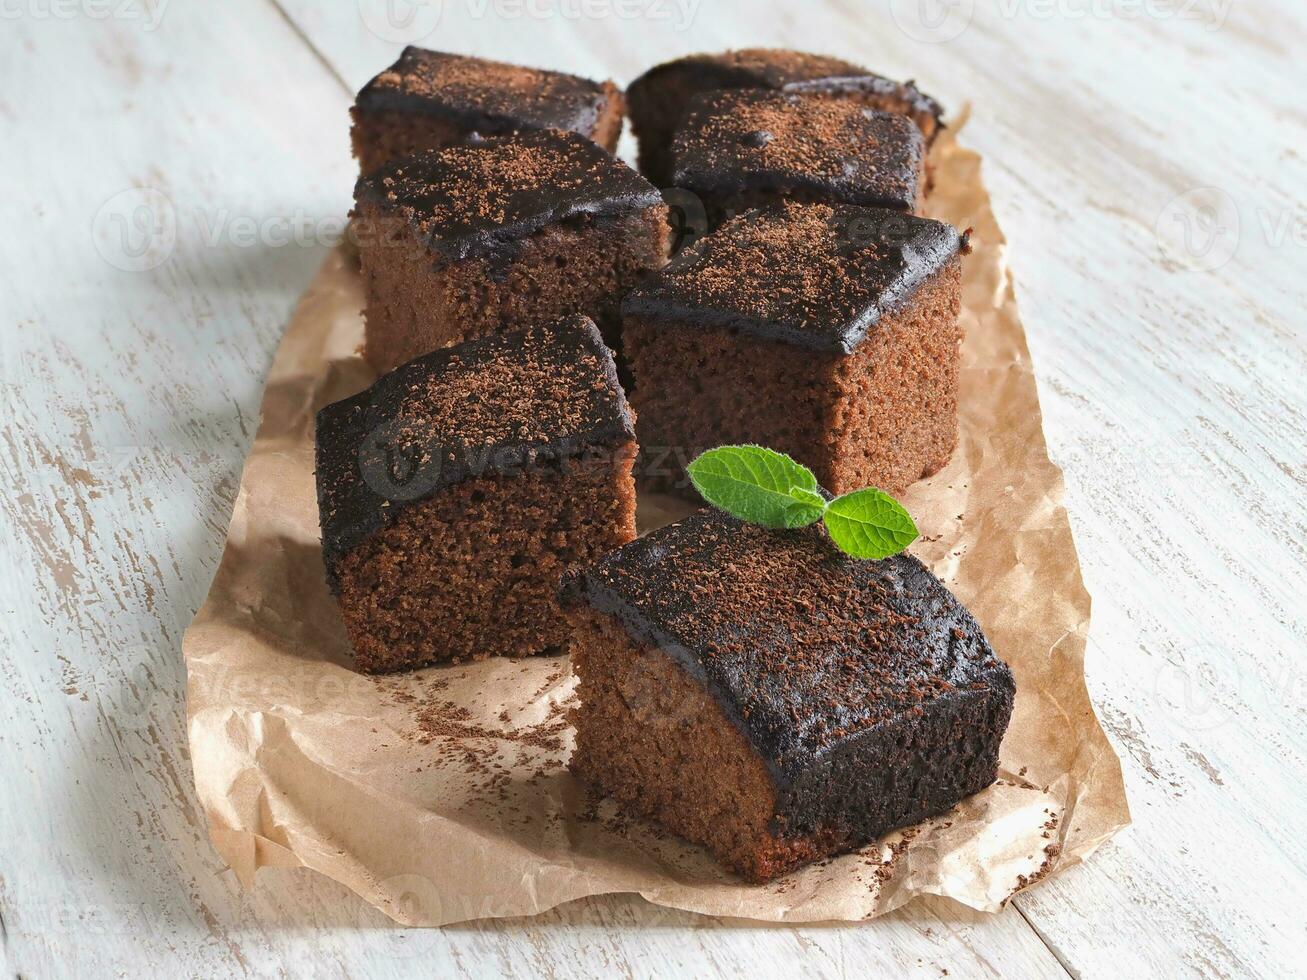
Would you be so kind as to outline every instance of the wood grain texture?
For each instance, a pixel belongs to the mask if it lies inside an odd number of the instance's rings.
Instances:
[[[785,928],[710,921],[625,899],[585,901],[541,917],[422,932],[397,931],[334,884],[303,872],[268,872],[245,894],[218,863],[195,808],[183,733],[179,643],[216,563],[269,357],[287,315],[349,203],[346,93],[394,57],[405,29],[373,16],[382,5],[240,2],[121,4],[107,20],[41,3],[7,7],[0,87],[6,185],[0,368],[7,412],[0,451],[4,619],[0,684],[11,719],[0,745],[0,964],[21,976],[108,975],[559,975],[704,973],[1115,976],[1133,969],[1166,976],[1292,976],[1304,933],[1307,857],[1297,826],[1307,805],[1302,652],[1307,648],[1307,399],[1303,394],[1307,147],[1306,14],[1292,0],[1115,3],[967,0],[932,11],[933,0],[628,4],[447,0],[425,44],[630,80],[645,65],[680,53],[756,42],[815,48],[908,76],[951,105],[975,102],[966,140],[987,155],[987,176],[1011,249],[1055,459],[1067,470],[1068,502],[1095,607],[1088,680],[1126,766],[1136,825],[1084,865],[1022,894],[1004,914],[984,918],[941,902],[919,903],[865,927]]]

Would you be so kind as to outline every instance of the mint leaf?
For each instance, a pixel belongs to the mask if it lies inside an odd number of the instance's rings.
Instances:
[[[687,469],[693,484],[707,502],[744,521],[773,528],[796,528],[812,524],[822,517],[825,505],[814,474],[788,456],[758,446],[722,446],[704,453],[690,463]]]
[[[858,559],[882,559],[901,552],[918,537],[919,532],[909,513],[889,495],[873,487],[852,492],[828,502],[811,471],[788,456],[757,445],[722,446],[699,455],[687,468],[693,484],[708,503],[747,522],[777,529],[790,529],[808,526],[823,518],[831,540],[844,552]]]
[[[864,559],[882,559],[901,552],[918,537],[918,529],[908,512],[889,495],[875,488],[868,488],[843,495],[828,503],[824,517],[825,525],[832,539],[841,550],[854,557]]]
[[[818,491],[796,486],[790,489],[790,495],[800,502],[813,505],[824,511],[826,504],[826,500]]]

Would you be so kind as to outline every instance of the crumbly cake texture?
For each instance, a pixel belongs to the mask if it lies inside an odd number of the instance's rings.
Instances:
[[[651,488],[693,494],[684,466],[700,452],[718,445],[758,443],[789,454],[812,468],[822,486],[837,494],[873,485],[894,494],[943,467],[956,445],[962,261],[967,237],[947,224],[898,212],[831,205],[785,203],[735,218],[685,250],[623,301],[624,347],[633,378],[641,451],[640,476]]]
[[[563,572],[587,564],[634,537],[635,493],[630,471],[635,454],[633,420],[610,353],[591,320],[577,316],[557,324],[483,338],[411,361],[357,395],[325,407],[317,415],[316,476],[325,568],[329,586],[338,600],[360,671],[383,672],[502,655],[523,656],[559,649],[568,634],[556,597]]]
[[[619,298],[666,259],[669,233],[666,208],[658,189],[588,140],[571,133],[543,131],[466,143],[396,161],[357,182],[354,213],[366,299],[365,357],[381,373],[429,351],[487,333],[510,331],[574,313],[594,318],[612,347],[619,343]]]
[[[553,129],[577,132],[613,153],[622,128],[623,112],[622,94],[611,81],[599,83],[575,75],[428,50],[410,45],[394,64],[370,80],[359,93],[351,113],[353,150],[365,174],[393,159],[459,142],[472,134],[488,136],[531,130]]]
[[[567,580],[567,604],[576,628],[570,646],[579,681],[574,771],[625,806],[712,850],[721,861],[751,881],[766,881],[807,862],[862,846],[889,831],[943,812],[993,782],[1016,688],[1010,670],[994,653],[973,617],[921,563],[908,554],[870,563],[840,555],[818,526],[786,533],[745,525],[717,512],[704,512],[644,536]]]
[[[704,202],[711,228],[725,218],[779,198],[884,207],[909,212],[918,211],[925,192],[925,142],[919,130],[905,117],[844,101],[757,90],[709,92],[691,100],[685,120],[672,142],[673,183],[698,195]]]
[[[761,89],[852,101],[869,107],[905,115],[915,122],[929,144],[943,126],[941,106],[936,101],[920,92],[913,82],[897,83],[846,61],[797,51],[770,49],[749,49],[722,53],[693,55],[654,67],[629,85],[627,96],[632,127],[638,139],[640,171],[660,186],[670,185],[672,177],[670,150],[673,135],[683,120],[687,104],[696,94],[724,89]]]

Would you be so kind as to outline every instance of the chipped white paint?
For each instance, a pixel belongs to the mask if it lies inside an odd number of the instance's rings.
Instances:
[[[22,976],[181,975],[658,975],[682,973],[1089,976],[1294,974],[1304,934],[1307,852],[1296,828],[1307,805],[1303,595],[1307,593],[1307,406],[1303,391],[1307,187],[1306,16],[1294,0],[1133,3],[889,0],[530,3],[460,0],[416,7],[414,20],[387,19],[383,3],[292,3],[137,0],[127,4],[7,4],[0,81],[6,233],[0,240],[0,376],[4,384],[0,686],[9,716],[0,743],[0,966]],[[1071,513],[1096,606],[1089,665],[1091,687],[1126,765],[1136,825],[1084,865],[1034,888],[993,918],[925,902],[864,927],[784,928],[713,922],[619,898],[586,902],[534,919],[400,933],[332,883],[303,872],[267,872],[247,895],[219,865],[195,808],[185,748],[178,643],[216,564],[266,365],[284,319],[348,206],[347,93],[420,31],[428,44],[629,79],[645,64],[682,52],[753,41],[829,50],[918,80],[950,104],[976,103],[967,139],[987,155],[987,178],[1009,239],[1055,458],[1066,468]]]

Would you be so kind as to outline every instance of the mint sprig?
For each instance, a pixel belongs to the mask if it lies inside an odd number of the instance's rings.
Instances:
[[[901,552],[919,536],[917,527],[905,508],[883,491],[873,488],[854,491],[827,501],[812,471],[786,455],[758,446],[722,446],[702,454],[689,464],[688,471],[693,484],[708,503],[744,521],[778,529],[800,528],[823,520],[832,541],[844,552],[859,559],[882,559]]]
[[[800,528],[821,519],[826,507],[814,474],[788,456],[758,446],[744,445],[719,447],[702,454],[689,464],[688,472],[696,488],[708,502],[747,522],[774,528]]]
[[[902,551],[920,535],[915,523],[904,507],[891,496],[876,488],[866,488],[837,497],[829,503],[823,516],[826,527],[833,541],[846,553],[859,558],[884,558]]]

